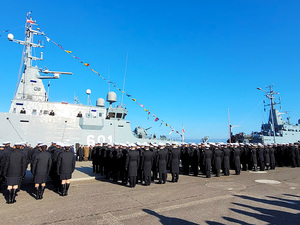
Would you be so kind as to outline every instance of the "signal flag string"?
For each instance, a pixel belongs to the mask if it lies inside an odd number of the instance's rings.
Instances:
[[[132,95],[129,94],[121,89],[117,87],[116,83],[113,82],[109,80],[104,77],[99,73],[92,68],[91,68],[89,63],[83,61],[78,57],[73,54],[72,51],[68,50],[67,50],[61,45],[60,45],[51,39],[47,36],[45,36],[46,39],[49,43],[50,41],[54,44],[60,48],[65,52],[72,56],[73,58],[77,60],[82,64],[87,67],[89,67],[90,70],[96,74],[105,81],[110,84],[116,89],[122,93],[123,94],[124,94],[133,101],[137,103],[139,106],[143,108],[146,113],[147,111],[148,117],[149,120],[149,116],[151,113],[149,110],[144,107],[144,105],[139,103],[136,98],[133,98]],[[160,128],[164,122],[165,124],[165,126],[169,127],[171,130],[170,134],[175,130],[170,124],[161,120],[161,121]],[[153,115],[155,123],[156,122],[159,120],[160,120],[154,113]],[[183,135],[178,131],[175,132],[180,135],[182,137]]]

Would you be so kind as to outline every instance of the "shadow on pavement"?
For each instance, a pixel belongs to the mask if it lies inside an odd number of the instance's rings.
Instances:
[[[261,221],[261,223],[274,224],[299,224],[300,216],[300,201],[291,199],[275,197],[271,196],[265,196],[270,199],[263,199],[242,195],[235,195],[235,197],[238,197],[246,201],[243,203],[232,203],[239,208],[230,208],[230,210],[241,215],[254,218]],[[230,223],[235,223],[245,225],[252,224],[235,218],[229,217],[221,217]],[[283,196],[287,196],[291,198],[299,198],[300,196],[296,195],[287,194],[283,194]],[[207,224],[212,225],[218,225],[222,223],[210,221],[206,221]],[[288,212],[290,209],[298,211],[295,213]],[[252,206],[259,202],[261,207]],[[280,207],[282,209],[275,209],[271,206]]]
[[[147,209],[143,209],[143,211],[153,216],[156,216],[163,225],[198,225],[198,224],[191,222],[179,218],[171,217],[167,217],[157,213],[151,210]]]

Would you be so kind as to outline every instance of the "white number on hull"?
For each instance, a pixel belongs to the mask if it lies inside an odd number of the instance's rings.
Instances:
[[[87,138],[87,145],[91,145],[94,146],[96,142],[95,141],[95,136],[93,135],[88,135]],[[97,143],[102,143],[106,142],[106,139],[104,135],[99,135],[97,138]],[[107,138],[107,140],[110,142],[108,143],[112,143],[112,135],[109,135]]]

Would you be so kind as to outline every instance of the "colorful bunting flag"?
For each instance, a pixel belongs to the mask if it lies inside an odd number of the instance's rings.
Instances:
[[[144,108],[145,111],[148,112],[148,120],[150,115],[151,114],[148,109],[145,108],[144,105],[139,103],[135,98],[131,98],[133,96],[129,94],[117,87],[115,83],[107,79],[100,74],[96,71],[94,69],[90,68],[91,70],[92,71],[108,83],[111,84],[112,84],[112,86],[116,88],[116,89],[124,94],[126,94],[126,96],[130,98],[135,102],[143,108]],[[67,53],[71,55],[72,57],[76,59],[81,63],[86,66],[89,67],[90,65],[89,63],[85,63],[82,61],[81,61],[79,57],[73,55],[72,52],[73,51],[65,50],[63,47],[52,40],[51,39],[51,42],[55,44],[55,45],[59,47]],[[166,122],[165,125],[170,127],[171,131],[169,134],[176,130]],[[154,113],[153,116],[155,118],[155,122],[157,122],[159,119]],[[50,41],[49,37],[45,36],[48,42]],[[162,119],[161,122],[160,127],[164,122]],[[183,135],[178,132],[180,131],[176,131],[176,133],[180,134],[181,136]],[[184,127],[183,129],[183,133],[185,133]],[[8,29],[7,31],[4,32],[8,32]],[[33,21],[32,21],[33,23],[35,22]]]

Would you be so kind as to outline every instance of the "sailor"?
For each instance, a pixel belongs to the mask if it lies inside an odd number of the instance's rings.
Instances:
[[[118,164],[120,175],[120,180],[121,180],[123,185],[126,185],[128,180],[127,170],[125,170],[126,159],[129,149],[129,143],[125,144],[122,144],[121,146],[119,160],[119,166]]]
[[[276,162],[275,157],[275,145],[271,145],[270,148],[270,169],[273,170],[275,169]]]
[[[230,157],[231,151],[228,145],[224,145],[222,152],[223,150],[223,172],[225,176],[229,176],[230,174]]]
[[[39,153],[34,157],[32,165],[31,170],[33,177],[34,175],[35,191],[36,199],[42,199],[46,184],[47,180],[52,164],[52,159],[51,155],[47,150],[47,145],[45,144],[40,144],[39,149]]]
[[[216,145],[213,154],[213,163],[215,168],[216,176],[216,177],[220,177],[220,172],[222,164],[222,161],[223,153],[218,145]]]
[[[23,107],[20,111],[20,114],[26,114],[26,111]]]
[[[194,177],[195,176],[198,176],[198,169],[200,157],[200,154],[199,149],[198,149],[196,144],[194,143],[192,143],[191,155],[190,156],[191,168],[193,172]]]
[[[204,150],[204,159],[203,157],[204,163],[203,163],[205,166],[205,170],[206,178],[210,178],[211,176],[211,165],[213,153],[209,146],[209,145],[206,144]]]
[[[129,185],[132,189],[133,188],[136,186],[137,177],[137,173],[139,162],[139,153],[136,149],[136,145],[134,144],[132,144],[128,153],[126,157],[125,169],[128,171]]]
[[[106,179],[111,179],[111,173],[112,169],[111,165],[112,151],[112,145],[113,144],[109,143],[106,149],[105,160],[105,173]]]
[[[4,143],[3,141],[4,149],[4,154],[8,153],[12,150],[14,149],[10,146],[10,141],[5,141]]]
[[[84,149],[83,145],[80,145],[78,149],[78,154],[77,152],[78,159],[80,162],[84,160],[84,151],[83,147]]]
[[[57,172],[60,177],[61,183],[61,188],[60,195],[62,196],[66,196],[68,195],[68,191],[70,184],[70,180],[75,169],[75,158],[74,153],[71,149],[69,145],[66,145],[64,149],[58,157],[57,162]]]
[[[145,144],[144,151],[141,160],[141,166],[143,174],[144,181],[146,186],[149,186],[151,183],[151,172],[154,159],[154,154],[151,150],[150,152],[150,148],[149,144]]]
[[[250,147],[250,159],[251,157],[250,161],[252,166],[252,170],[257,171],[257,164],[258,166],[257,161],[257,148],[258,146],[256,145],[254,145]]]
[[[157,150],[158,145],[154,143],[153,143],[150,148],[150,151],[152,151],[154,156],[152,167],[152,176],[151,181],[157,180],[158,178],[158,172],[157,163],[157,159],[156,155],[157,157],[158,148]]]
[[[17,190],[21,184],[21,180],[25,172],[26,159],[23,154],[21,150],[21,144],[16,142],[15,147],[15,148],[8,152],[5,156],[5,162],[3,171],[3,175],[7,178],[7,186],[8,194],[7,203],[10,204],[16,202],[15,198],[16,196]]]
[[[290,163],[293,169],[294,168],[297,166],[296,159],[296,146],[295,148],[294,144],[290,143],[289,146],[289,151],[290,155],[289,153],[290,159]]]
[[[159,184],[165,184],[165,183],[167,179],[167,171],[168,155],[168,151],[163,143],[160,143],[159,145],[159,149],[157,155],[157,164],[159,175]]]
[[[237,144],[235,144],[233,150],[233,156],[235,169],[235,173],[236,175],[240,175],[241,169],[241,161],[240,163],[241,150],[240,146]]]
[[[179,176],[179,170],[180,156],[181,152],[177,144],[175,143],[173,143],[172,146],[172,148],[170,152],[169,161],[170,167],[170,171],[172,175],[172,182],[178,182]]]
[[[258,145],[258,149],[257,153],[258,151],[258,156],[260,167],[260,171],[264,171],[265,170],[264,151],[264,147],[263,145],[259,143]]]
[[[188,146],[187,144],[183,146],[181,157],[183,169],[183,174],[185,175],[189,175],[190,165],[190,160],[191,150],[190,146]]]
[[[100,146],[100,150],[99,165],[100,163],[99,168],[100,166],[99,171],[100,175],[104,175],[106,171],[105,168],[106,170],[106,161],[105,163],[106,157],[106,152],[108,145],[108,143],[103,143],[101,147]]]
[[[119,143],[115,143],[111,153],[112,153],[111,163],[112,169],[112,178],[114,182],[117,182],[119,177],[119,167],[118,162],[119,164],[120,151],[119,149],[120,145]]]
[[[1,187],[5,179],[4,180],[3,171],[3,167],[5,155],[4,152],[4,145],[0,145],[0,189],[1,191]]]
[[[295,143],[294,146],[295,144],[295,149],[296,163],[297,167],[300,167],[300,154],[299,147],[299,143]]]
[[[266,145],[264,149],[264,158],[266,169],[267,170],[271,169],[270,168],[270,145]]]

